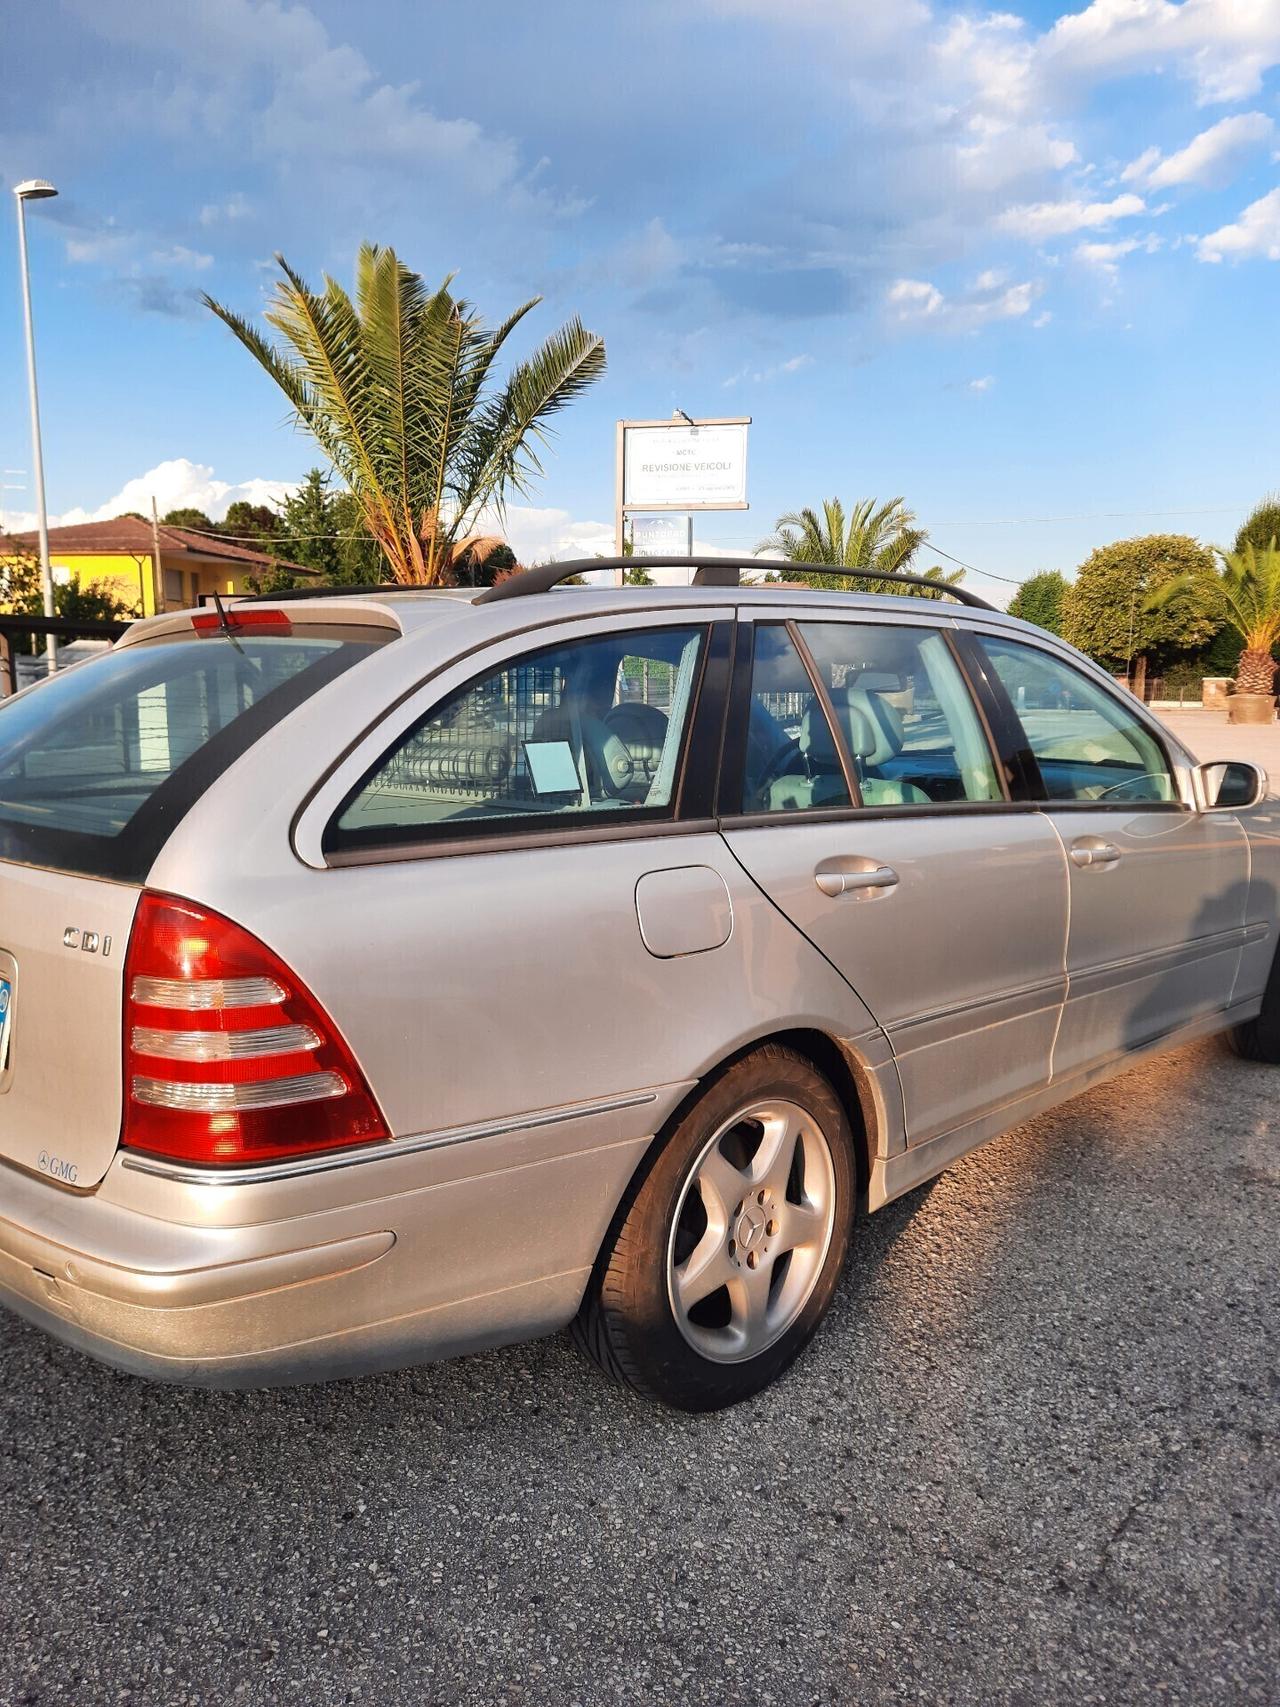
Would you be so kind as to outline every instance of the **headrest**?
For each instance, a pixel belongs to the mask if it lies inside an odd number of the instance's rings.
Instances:
[[[811,768],[839,770],[840,763],[833,735],[823,709],[817,700],[812,699],[804,714],[797,742],[799,751],[806,756]]]
[[[850,704],[846,712],[846,727],[851,753],[855,760],[868,760],[875,751],[877,746],[877,738],[871,720],[865,712]]]
[[[904,733],[902,718],[896,707],[886,701],[881,692],[867,691],[859,685],[847,690],[847,716],[851,721],[856,713],[867,721],[871,744],[870,749],[860,754],[872,765],[879,765],[894,757],[903,749]]]

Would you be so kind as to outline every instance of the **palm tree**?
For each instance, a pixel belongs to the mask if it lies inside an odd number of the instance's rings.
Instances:
[[[927,535],[900,497],[878,505],[874,499],[858,500],[847,517],[839,498],[825,501],[820,515],[810,507],[781,516],[775,525],[775,533],[756,547],[756,553],[780,555],[792,563],[817,566],[819,573],[784,570],[781,578],[828,589],[908,594],[921,591],[908,584],[899,588],[886,583],[821,574],[821,565],[893,574],[910,572],[912,563]],[[963,577],[963,570],[945,571],[936,566],[927,571],[927,577],[943,586],[957,584]]]
[[[605,366],[604,342],[574,318],[552,335],[529,359],[512,367],[503,384],[491,383],[495,359],[512,330],[541,299],[527,301],[496,328],[486,328],[472,305],[451,293],[452,275],[434,292],[389,249],[365,243],[357,258],[355,299],[326,275],[322,292],[313,292],[280,255],[275,256],[282,273],[265,315],[284,343],[273,344],[245,319],[205,295],[205,304],[224,321],[273,378],[355,497],[365,526],[380,545],[397,582],[437,585],[450,579],[453,563],[492,550],[496,537],[476,530],[482,512],[501,517],[507,492],[523,493],[542,471],[536,447],[548,437],[547,420],[600,376]]]
[[[1162,586],[1149,602],[1148,609],[1157,609],[1183,591],[1197,590],[1208,593],[1220,617],[1243,636],[1244,646],[1235,679],[1235,693],[1272,695],[1276,667],[1271,650],[1280,639],[1280,549],[1273,543],[1262,550],[1247,540],[1240,550],[1229,553],[1218,550],[1223,566],[1220,574],[1210,571],[1192,572]]]

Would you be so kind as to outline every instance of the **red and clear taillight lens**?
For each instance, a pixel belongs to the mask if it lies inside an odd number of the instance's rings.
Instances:
[[[353,1055],[324,1011],[283,962],[255,937],[222,916],[184,900],[144,892],[135,916],[126,963],[124,1043],[125,1109],[122,1144],[127,1148],[205,1166],[256,1163],[386,1139],[387,1128]]]

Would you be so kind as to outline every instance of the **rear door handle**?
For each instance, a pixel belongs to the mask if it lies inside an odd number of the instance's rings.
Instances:
[[[1113,864],[1121,859],[1121,850],[1113,844],[1094,838],[1082,838],[1072,844],[1069,851],[1070,858],[1077,867],[1103,866]]]
[[[847,862],[837,860],[822,863],[815,871],[815,881],[819,889],[826,895],[833,898],[849,892],[883,890],[894,888],[900,881],[898,873],[890,866],[865,862]]]

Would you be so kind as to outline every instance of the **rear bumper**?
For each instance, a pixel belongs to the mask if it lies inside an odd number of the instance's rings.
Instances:
[[[171,1185],[125,1171],[118,1159],[96,1194],[75,1194],[0,1162],[0,1302],[64,1342],[131,1374],[190,1385],[241,1388],[323,1380],[436,1359],[554,1331],[573,1317],[613,1209],[648,1139],[620,1135],[615,1127],[569,1153],[550,1155],[466,1145],[472,1171],[462,1171],[462,1157],[399,1159],[390,1145],[385,1158],[282,1186]]]

